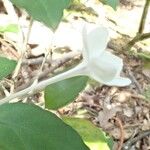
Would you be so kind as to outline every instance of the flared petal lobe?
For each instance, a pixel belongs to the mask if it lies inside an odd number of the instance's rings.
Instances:
[[[97,59],[93,59],[90,63],[88,67],[89,67],[89,73],[91,77],[99,82],[103,83],[104,84],[105,84],[111,81],[119,74],[121,70],[123,65],[122,61],[123,60],[118,57],[114,55],[109,52],[104,52],[101,56],[96,58]]]
[[[101,59],[99,60],[103,61],[100,63],[106,63],[106,62],[111,64],[112,68],[115,68],[116,72],[115,71],[115,76],[119,76],[122,70],[123,66],[123,62],[122,58],[119,57],[113,54],[108,51],[105,50],[103,54],[101,55]]]
[[[119,76],[115,78],[111,81],[106,83],[106,85],[111,86],[116,86],[120,87],[127,86],[131,84],[131,80],[127,78],[121,77],[120,78]]]
[[[104,51],[107,45],[109,38],[109,36],[107,28],[103,27],[96,26],[95,28],[95,25],[88,25],[84,27],[82,32],[83,40],[83,47],[84,45],[83,51],[83,55],[84,59],[89,60],[93,58],[93,57],[97,57],[101,55]]]

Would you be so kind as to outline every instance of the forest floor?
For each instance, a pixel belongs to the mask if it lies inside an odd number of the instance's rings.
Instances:
[[[76,34],[72,28],[80,28],[83,21],[98,23],[109,28],[110,32],[111,40],[109,41],[107,49],[123,59],[124,65],[122,75],[131,78],[132,84],[127,87],[110,87],[103,85],[101,86],[97,85],[93,86],[82,92],[76,100],[71,104],[58,110],[60,114],[71,116],[75,116],[87,118],[93,122],[96,125],[101,128],[112,137],[117,144],[122,140],[124,141],[123,148],[128,145],[130,150],[150,150],[150,55],[146,55],[150,52],[150,37],[149,39],[137,42],[130,50],[126,46],[129,41],[132,40],[138,31],[139,26],[144,6],[145,0],[121,0],[117,10],[113,10],[111,7],[104,5],[98,1],[88,0],[82,4],[74,5],[67,11],[65,13],[66,17],[64,22],[60,25],[58,34],[60,41],[56,41],[56,46],[64,48],[58,49],[56,57],[60,57],[62,53],[66,53],[71,50],[75,50],[80,48],[80,41],[76,38]],[[29,39],[30,53],[28,59],[37,59],[43,56],[43,51],[41,50],[49,41],[51,33],[48,29],[35,22],[32,28],[33,30]],[[18,60],[19,55],[15,48],[11,45],[11,41],[15,41],[17,38],[12,35],[6,35],[6,37],[0,37],[0,46],[1,48],[0,53]],[[33,76],[39,64],[37,63],[34,67],[33,63],[28,69],[25,65],[20,72],[18,77],[18,81],[15,86],[16,90],[17,91],[22,89],[29,85],[31,71]],[[0,3],[0,20],[10,20],[2,3]],[[22,11],[21,23],[24,28],[24,32],[26,32],[26,27],[29,23],[28,18],[24,11]],[[150,9],[146,20],[144,32],[150,32]],[[41,93],[36,95],[31,99],[38,104],[42,98]],[[69,37],[69,41],[63,37],[66,33]],[[37,30],[40,36],[36,36]],[[31,97],[27,100],[30,101]],[[40,44],[40,47],[36,46]],[[65,29],[67,27],[70,29]],[[69,42],[69,47],[67,42]]]

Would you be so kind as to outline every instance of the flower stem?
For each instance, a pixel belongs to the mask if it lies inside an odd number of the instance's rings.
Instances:
[[[63,73],[57,75],[53,77],[47,79],[36,84],[33,84],[29,87],[25,89],[11,95],[5,98],[0,100],[0,105],[1,105],[10,101],[16,98],[26,97],[33,94],[38,92],[42,90],[48,86],[49,85],[60,81],[63,80],[76,76],[83,75],[84,64],[82,63],[78,65],[70,70]]]

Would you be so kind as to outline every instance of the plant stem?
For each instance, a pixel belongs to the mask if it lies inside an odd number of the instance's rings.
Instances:
[[[48,68],[42,71],[39,75],[39,79],[41,80],[46,77],[48,76],[46,75],[52,74],[57,68],[61,67],[66,63],[70,61],[74,60],[74,57],[76,60],[76,57],[80,57],[77,59],[80,60],[81,53],[79,52],[69,52],[71,53],[64,54],[62,57],[55,60],[47,59],[46,63],[47,62],[49,64],[54,64],[52,65]],[[35,77],[38,73],[40,71],[36,70],[32,72],[30,76],[29,82],[27,82],[24,84],[18,87],[17,88],[16,90],[15,88],[15,92],[16,92],[20,91],[28,87],[32,84]],[[29,64],[41,64],[43,60],[43,57],[42,59],[38,59],[36,63],[36,58],[32,59],[31,58],[31,62],[29,58],[28,61],[26,59],[25,62],[29,62]]]
[[[139,135],[134,138],[129,139],[123,146],[123,150],[130,150],[133,144],[145,137],[150,135],[150,130],[146,130],[148,131],[143,131],[140,133],[139,134]]]
[[[150,0],[146,0],[146,3],[145,3],[141,19],[138,32],[136,36],[125,46],[126,47],[122,49],[129,50],[133,47],[136,42],[141,41],[145,39],[150,38],[150,33],[143,33],[144,28],[145,26],[146,18],[148,13],[148,9],[150,4]]]
[[[13,75],[12,78],[15,79],[19,72],[21,67],[24,56],[27,49],[27,46],[31,31],[31,30],[33,23],[33,19],[31,18],[29,25],[29,26],[28,30],[27,35],[24,40],[21,47],[22,52],[21,50],[21,55],[20,59],[19,59],[16,67]]]
[[[1,100],[0,101],[0,105],[1,105],[8,102],[13,99],[22,97],[26,96],[31,95],[40,91],[47,87],[49,85],[65,79],[70,78],[76,76],[83,75],[82,73],[84,68],[84,64],[82,63],[78,65],[70,70],[63,73],[59,74],[55,76],[40,82],[36,84],[33,83],[31,86],[25,89],[11,95]]]
[[[145,26],[146,18],[148,13],[148,9],[150,4],[150,0],[146,0],[143,11],[141,19],[139,28],[138,33],[138,34],[142,34]]]
[[[137,34],[127,45],[124,49],[126,50],[130,50],[131,48],[136,42],[144,40],[150,38],[150,33],[144,33],[142,34]]]

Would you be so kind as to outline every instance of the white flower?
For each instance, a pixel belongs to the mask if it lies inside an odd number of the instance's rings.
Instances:
[[[122,59],[116,56],[105,50],[108,40],[108,32],[106,28],[102,27],[98,27],[94,25],[92,26],[85,26],[83,30],[83,46],[84,44],[83,53],[83,60],[80,64],[66,72],[59,74],[53,77],[40,82],[36,85],[28,87],[28,88],[11,95],[1,100],[0,104],[6,103],[7,102],[17,97],[23,96],[30,92],[33,93],[42,90],[47,86],[53,83],[72,77],[82,75],[88,76],[103,84],[105,84],[111,86],[126,86],[130,84],[131,83],[130,79],[126,78],[120,77],[120,73],[122,69],[123,65]]]
[[[84,71],[82,70],[83,75],[87,75],[92,78],[101,83],[104,84],[112,86],[126,86],[130,84],[132,82],[127,78],[120,77],[120,74],[123,67],[123,63],[122,59],[114,55],[107,51],[105,51],[108,41],[108,31],[107,29],[103,27],[99,27],[95,25],[90,25],[89,24],[88,29],[86,25],[83,30],[83,42],[84,46],[83,53],[83,61]]]
[[[130,79],[122,77],[120,77],[120,73],[122,69],[123,65],[122,59],[114,55],[107,51],[105,51],[107,45],[108,39],[108,33],[107,29],[103,27],[99,27],[95,25],[91,25],[89,26],[85,26],[83,29],[83,56],[83,61],[78,65],[70,70],[55,76],[42,82],[38,84],[38,87],[42,89],[47,86],[53,83],[72,77],[76,76],[83,75],[87,76],[99,82],[100,83],[111,86],[126,86],[130,84],[131,83]]]

